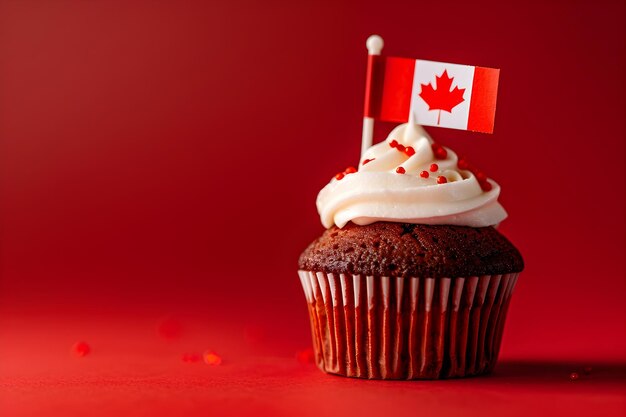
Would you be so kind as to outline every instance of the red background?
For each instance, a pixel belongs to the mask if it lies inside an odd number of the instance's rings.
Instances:
[[[375,2],[157,2],[1,1],[0,6],[0,379],[0,407],[12,415],[84,413],[98,403],[108,404],[103,413],[135,406],[147,413],[183,408],[186,412],[214,410],[294,415],[330,409],[358,401],[364,411],[394,410],[401,415],[419,404],[433,413],[475,413],[486,403],[475,400],[486,392],[496,414],[523,414],[531,411],[583,413],[592,408],[615,413],[624,412],[625,311],[624,2]],[[317,192],[338,171],[358,162],[366,56],[364,41],[373,32],[385,38],[384,54],[500,68],[501,73],[494,135],[430,128],[435,139],[470,159],[502,185],[501,201],[510,214],[500,229],[521,250],[526,262],[509,313],[499,377],[417,385],[428,397],[405,397],[416,384],[371,383],[326,377],[310,366],[301,368],[292,355],[310,344],[307,312],[296,272],[298,255],[322,230],[314,205]],[[180,353],[208,348],[220,351],[226,363],[209,378],[204,365],[181,369]],[[183,327],[176,340],[162,341],[153,329],[162,317],[171,317]],[[600,371],[573,389],[567,377],[571,369],[600,361]],[[68,355],[73,342],[85,339],[92,345],[93,352],[82,360]],[[210,395],[201,389],[218,381],[225,388]],[[377,124],[377,139],[381,140],[393,125]],[[453,402],[436,396],[443,389],[453,394]],[[307,387],[301,390],[276,391],[288,384]],[[382,392],[391,401],[375,402]]]

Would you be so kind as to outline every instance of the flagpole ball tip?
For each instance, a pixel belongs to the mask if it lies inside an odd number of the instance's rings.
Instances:
[[[384,42],[381,36],[377,35],[372,35],[367,39],[366,44],[366,46],[370,55],[379,55],[384,45]]]

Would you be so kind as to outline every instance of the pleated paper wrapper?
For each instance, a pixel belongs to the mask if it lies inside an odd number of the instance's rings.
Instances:
[[[375,379],[435,379],[460,377],[484,374],[492,371],[497,359],[510,298],[519,273],[478,276],[463,278],[403,278],[335,274],[300,270],[299,274],[308,304],[316,363],[325,372],[352,377]]]

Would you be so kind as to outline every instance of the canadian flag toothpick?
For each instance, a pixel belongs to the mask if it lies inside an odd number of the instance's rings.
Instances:
[[[497,69],[396,57],[380,57],[383,41],[379,35],[372,35],[367,39],[368,58],[365,97],[362,153],[372,145],[373,124],[374,120],[397,122],[409,122],[418,124],[492,133],[494,122],[499,73]]]

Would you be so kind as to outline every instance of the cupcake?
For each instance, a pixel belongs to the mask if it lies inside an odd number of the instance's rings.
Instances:
[[[374,379],[437,379],[487,374],[495,367],[510,299],[523,263],[520,253],[495,227],[508,216],[498,201],[500,186],[449,149],[435,143],[422,128],[411,123],[395,127],[386,140],[369,148],[363,156],[358,169],[350,168],[334,177],[318,195],[317,208],[326,231],[306,248],[299,260],[299,274],[308,304],[316,363],[325,372],[344,376]]]

